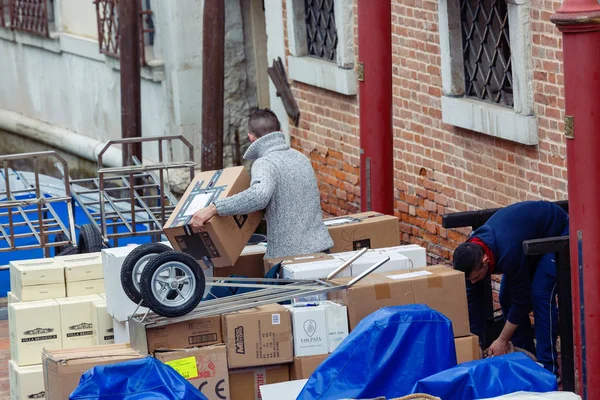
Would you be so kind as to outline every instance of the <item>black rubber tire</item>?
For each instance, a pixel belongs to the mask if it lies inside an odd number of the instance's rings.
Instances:
[[[79,253],[91,253],[100,252],[104,247],[103,239],[100,233],[94,225],[89,224],[85,224],[80,227],[78,242]]]
[[[142,258],[153,254],[156,255],[173,250],[169,247],[161,243],[146,243],[137,247],[128,254],[122,265],[120,277],[122,287],[128,298],[136,304],[140,304],[144,307],[147,307],[139,290],[136,286],[134,280],[134,274],[136,267],[136,265]]]
[[[194,258],[185,253],[174,251],[170,251],[158,255],[147,263],[143,270],[140,285],[143,298],[149,309],[158,315],[171,318],[185,315],[195,309],[202,299],[204,295],[206,284],[205,277],[202,268]],[[195,283],[195,290],[188,300],[183,304],[176,306],[171,306],[164,304],[158,299],[154,295],[152,288],[154,284],[153,277],[155,273],[160,267],[169,262],[176,262],[181,263],[188,267],[192,272]],[[173,300],[172,296],[167,296],[167,300]]]
[[[77,248],[71,244],[67,244],[69,245],[60,246],[56,246],[52,249],[54,249],[54,255],[55,257],[61,255],[68,255],[66,254],[61,254],[64,252],[68,250],[69,249],[75,249],[75,252],[77,252]],[[54,239],[54,243],[69,241],[69,239],[64,233],[60,233],[56,235]],[[67,253],[70,254],[76,254],[74,253]]]
[[[74,246],[70,246],[63,248],[63,249],[60,253],[56,254],[55,253],[55,257],[62,256],[66,256],[71,255],[78,254],[78,248]]]

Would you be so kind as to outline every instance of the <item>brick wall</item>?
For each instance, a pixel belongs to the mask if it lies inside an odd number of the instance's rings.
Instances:
[[[457,244],[463,241],[468,230],[446,230],[441,227],[441,215],[448,212],[503,206],[519,201],[534,199],[560,200],[566,198],[566,167],[564,139],[562,134],[564,102],[562,66],[562,41],[558,31],[548,18],[560,5],[560,1],[531,0],[531,19],[533,40],[535,107],[539,130],[539,146],[525,146],[447,125],[441,123],[441,62],[438,31],[437,0],[393,0],[393,72],[395,189],[395,210],[401,222],[402,241],[426,246],[430,262],[448,262]],[[345,96],[296,82],[291,83],[302,114],[300,127],[291,129],[292,144],[311,158],[319,179],[323,209],[329,214],[340,215],[357,211],[360,207],[359,170],[359,109],[357,96]]]

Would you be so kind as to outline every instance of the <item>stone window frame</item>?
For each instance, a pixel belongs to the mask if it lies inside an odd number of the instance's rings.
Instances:
[[[358,91],[357,79],[355,70],[354,29],[354,0],[334,0],[334,12],[338,38],[336,63],[314,57],[308,56],[308,49],[305,16],[305,0],[286,0],[289,56],[288,57],[288,73],[291,80],[304,83],[346,95],[356,95]]]
[[[534,99],[533,66],[530,13],[529,0],[507,0],[511,51],[514,100],[513,108],[465,97],[465,84],[460,5],[458,0],[438,0],[439,10],[439,27],[443,93],[441,101],[442,109],[442,121],[447,124],[526,145],[538,145],[537,121],[534,111]]]

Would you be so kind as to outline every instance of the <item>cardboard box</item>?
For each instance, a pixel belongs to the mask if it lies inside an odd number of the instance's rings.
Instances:
[[[57,257],[54,259],[64,266],[65,280],[67,283],[71,282],[95,280],[104,278],[101,252],[95,253],[77,254]]]
[[[433,266],[428,268],[411,271],[400,271],[381,274],[374,273],[368,276],[348,290],[334,292],[329,294],[330,300],[346,305],[348,309],[350,328],[354,329],[362,319],[381,308],[391,306],[411,304],[425,304],[443,314],[452,321],[455,338],[470,335],[467,306],[465,278],[462,272],[443,266]],[[346,284],[350,278],[335,279],[335,282]]]
[[[65,290],[64,267],[54,259],[37,259],[33,260],[10,261],[10,270],[11,290],[13,294],[23,302],[65,297]]]
[[[7,303],[10,304],[15,303],[19,303],[20,301],[20,299],[11,292],[8,292],[7,295]]]
[[[294,307],[285,307],[290,310],[292,318],[292,328],[294,348],[294,356],[298,357],[328,354],[329,350],[328,335],[328,327],[326,311],[327,307],[319,305],[320,306]]]
[[[231,400],[262,399],[259,387],[263,385],[289,381],[289,365],[279,365],[275,366],[232,370],[229,371],[230,390]]]
[[[162,362],[171,366],[185,378],[195,387],[199,389],[209,400],[215,400],[230,399],[229,380],[226,349],[224,345],[211,346],[189,349],[169,351],[159,351],[155,352],[155,357]]]
[[[228,277],[231,275],[245,276],[251,278],[264,278],[264,256],[266,252],[266,246],[262,245],[248,245],[243,250],[240,256],[233,267],[229,267],[215,268],[213,271],[215,277]]]
[[[261,221],[264,213],[259,211],[247,215],[222,217],[217,215],[205,224],[206,232],[194,232],[188,224],[194,212],[206,207],[216,199],[229,197],[250,188],[250,177],[243,166],[215,171],[206,171],[197,173],[164,227],[163,230],[174,249],[187,253],[208,268],[212,266],[206,263],[207,258],[216,267],[225,267],[234,265]]]
[[[105,286],[104,279],[98,279],[94,280],[82,281],[67,282],[66,287],[67,297],[75,297],[86,296],[96,294],[98,294],[105,291]]]
[[[161,317],[154,314],[149,314],[142,323],[136,319],[129,320],[129,329],[132,347],[140,353],[145,355],[152,354],[159,349],[165,350],[182,349],[194,347],[214,345],[223,343],[221,324],[221,316],[216,316],[193,319],[193,312],[185,316],[186,320],[178,322],[173,321],[173,319]]]
[[[45,393],[42,364],[32,366],[20,367],[12,360],[8,362],[10,387],[10,400],[17,400],[44,399],[45,397]]]
[[[67,349],[52,351],[45,350],[42,354],[42,364],[43,368],[44,384],[46,392],[46,400],[66,400],[77,386],[83,373],[96,366],[114,364],[141,358],[140,355],[129,347],[124,345],[111,345],[86,348],[74,349]]]
[[[334,242],[334,246],[330,249],[331,253],[335,253],[355,250],[359,250],[365,247],[372,249],[382,248],[396,246],[400,245],[400,239],[399,222],[397,217],[385,215],[374,212],[356,214],[323,220],[328,227],[329,232]]]
[[[282,306],[274,304],[222,315],[223,331],[228,353],[228,364],[230,368],[239,368],[286,363],[291,362],[293,358],[293,347],[291,317],[289,310]]]
[[[107,345],[114,344],[114,333],[113,320],[106,311],[106,302],[105,298],[100,300],[97,300],[90,303],[93,328],[93,340],[95,345]]]
[[[328,340],[328,352],[331,353],[336,349],[349,334],[349,328],[347,306],[327,301],[320,303],[325,306],[327,324]]]
[[[15,303],[8,305],[11,358],[18,366],[25,366],[39,364],[41,361],[41,352],[43,348],[52,349],[60,349],[62,346],[62,334],[60,320],[60,312],[58,303],[54,300],[44,300],[40,301]]]
[[[138,305],[134,303],[128,298],[123,289],[121,283],[121,270],[123,262],[129,253],[137,246],[133,245],[102,250],[102,257],[104,280],[104,290],[107,303],[107,313],[120,322],[126,322],[129,316],[133,314],[137,308],[138,313],[145,313],[148,309],[141,306],[138,310]]]
[[[293,363],[290,369],[290,380],[308,379],[317,368],[328,356],[328,354],[320,355],[304,357],[294,357]]]
[[[457,364],[470,361],[479,360],[481,356],[478,336],[472,334],[465,337],[455,338],[455,345],[457,357]]]
[[[427,266],[426,251],[424,247],[414,244],[409,245],[404,245],[386,248],[377,249],[377,251],[383,254],[394,253],[398,253],[408,258],[411,262],[411,268],[422,268]]]
[[[95,346],[93,335],[93,322],[91,308],[91,303],[102,298],[96,295],[77,297],[60,299],[56,300],[59,305],[60,311],[60,320],[62,335],[62,344],[64,349]]]

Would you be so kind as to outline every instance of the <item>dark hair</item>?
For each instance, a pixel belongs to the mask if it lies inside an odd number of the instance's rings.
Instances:
[[[477,244],[469,242],[466,242],[459,245],[454,252],[453,257],[453,265],[454,269],[464,272],[466,279],[470,276],[473,271],[479,269],[482,265],[484,254],[483,248]]]
[[[258,109],[252,112],[250,115],[248,123],[248,131],[252,134],[259,138],[276,131],[281,131],[280,123],[276,115],[270,109],[264,108],[266,109]]]

